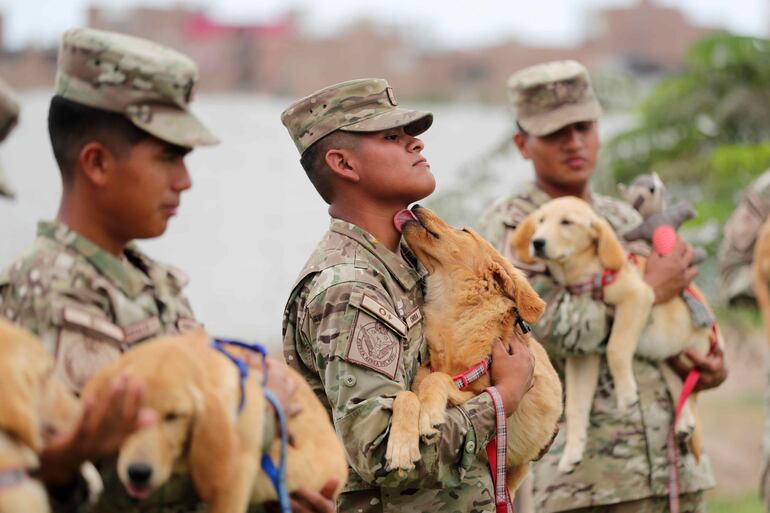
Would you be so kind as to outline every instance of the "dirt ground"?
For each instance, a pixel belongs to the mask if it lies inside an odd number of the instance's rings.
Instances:
[[[718,389],[700,394],[698,401],[698,410],[703,423],[705,452],[709,456],[718,484],[711,496],[752,496],[757,493],[762,462],[762,441],[765,413],[765,392],[768,387],[766,364],[767,344],[764,333],[757,324],[745,322],[721,323],[726,339],[726,359],[729,371],[728,379]]]

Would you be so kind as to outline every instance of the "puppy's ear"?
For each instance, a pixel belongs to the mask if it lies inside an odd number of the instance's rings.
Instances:
[[[196,388],[194,395],[196,410],[193,421],[188,460],[188,465],[192,478],[201,497],[206,502],[210,502],[215,495],[226,489],[232,482],[230,474],[233,468],[237,468],[235,464],[237,439],[231,411],[228,413],[223,403],[217,395],[210,391],[202,391]]]
[[[598,217],[591,221],[591,226],[594,231],[595,238],[597,242],[597,254],[602,266],[606,269],[616,271],[620,269],[625,263],[626,259],[625,251],[619,241],[613,229],[608,222]]]
[[[513,247],[515,254],[520,261],[527,264],[533,264],[535,261],[530,252],[530,243],[536,227],[534,215],[530,214],[523,219],[512,234],[510,238],[510,242]]]
[[[543,313],[545,308],[545,303],[539,296],[531,286],[525,276],[511,264],[507,261],[502,262],[494,262],[492,265],[492,272],[495,279],[503,291],[509,298],[513,300],[521,318],[528,323],[532,323],[537,321]]]

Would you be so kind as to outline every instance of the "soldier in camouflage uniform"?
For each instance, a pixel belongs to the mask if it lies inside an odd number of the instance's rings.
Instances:
[[[751,267],[755,242],[761,225],[770,213],[770,170],[767,170],[754,181],[747,189],[735,210],[726,223],[724,229],[724,236],[719,249],[720,289],[723,299],[730,305],[744,304],[754,306],[754,293],[751,278]]]
[[[527,271],[534,286],[547,302],[546,312],[533,330],[557,363],[566,355],[603,353],[612,320],[610,309],[587,294],[574,295],[554,283],[543,265],[526,266],[515,259],[509,241],[511,233],[526,215],[554,197],[573,195],[584,199],[621,234],[641,223],[638,213],[623,202],[591,192],[588,183],[594,167],[599,145],[596,124],[601,112],[585,68],[575,61],[559,61],[533,66],[511,75],[508,86],[518,128],[514,140],[523,156],[533,161],[536,177],[534,183],[523,184],[509,196],[497,202],[484,213],[480,222],[480,232],[519,267]],[[594,398],[583,459],[570,474],[562,473],[556,468],[564,448],[565,431],[562,427],[549,453],[534,466],[534,497],[538,512],[549,513],[561,511],[600,512],[668,512],[669,475],[666,450],[669,427],[672,422],[672,400],[656,363],[634,359],[633,367],[639,390],[639,405],[629,414],[621,414],[617,409],[613,383],[607,369],[606,360],[602,358],[600,379]],[[665,257],[650,253],[645,280],[655,289],[656,301],[665,301],[687,285],[696,272],[689,265],[691,249]],[[703,511],[702,490],[715,486],[707,457],[703,456],[699,464],[682,444],[679,472],[681,485],[680,505],[683,512]],[[721,353],[699,363],[709,368],[705,387],[715,386],[726,377]]]
[[[4,141],[16,126],[20,111],[18,102],[11,88],[2,80],[0,80],[0,143]],[[0,195],[9,198],[13,198],[14,194],[13,190],[5,177],[3,169],[0,167]]]
[[[425,271],[415,261],[393,224],[393,216],[412,202],[431,194],[436,183],[422,154],[423,144],[416,137],[432,124],[432,114],[399,108],[395,95],[384,79],[361,79],[330,86],[290,105],[281,117],[300,153],[303,167],[323,199],[330,204],[331,226],[297,278],[283,315],[284,353],[287,362],[305,377],[327,409],[347,452],[351,473],[338,505],[339,512],[491,512],[495,510],[492,480],[483,448],[494,435],[495,413],[488,394],[481,394],[459,407],[450,407],[438,441],[420,444],[421,458],[414,469],[406,472],[388,470],[385,457],[394,397],[410,387],[419,366],[428,360],[421,310]],[[531,357],[516,340],[513,356],[506,354],[501,343],[493,354],[492,382],[515,403],[525,392],[532,369]]]
[[[754,248],[760,228],[770,213],[770,170],[766,170],[746,190],[739,203],[723,228],[724,237],[719,248],[720,290],[723,298],[729,306],[741,306],[756,307],[755,295],[752,283],[752,267]],[[765,460],[761,483],[761,491],[766,511],[770,512],[770,414],[766,415],[763,444]],[[766,411],[770,413],[770,391],[766,396]],[[769,368],[768,383],[770,383],[770,365]]]
[[[184,55],[142,39],[101,31],[77,29],[64,34],[59,54],[56,92],[49,110],[49,133],[64,184],[57,221],[39,223],[37,240],[0,274],[0,314],[37,334],[56,360],[56,373],[77,395],[92,375],[132,346],[159,335],[174,334],[198,326],[183,290],[188,280],[180,270],[155,262],[130,243],[133,239],[161,236],[179,204],[181,193],[192,185],[183,158],[194,146],[215,144],[217,140],[188,109],[197,76],[197,66]],[[63,434],[49,444],[41,458],[41,477],[51,493],[54,511],[86,511],[87,486],[77,471],[83,460],[101,461],[104,491],[90,512],[188,512],[204,510],[189,478],[176,476],[140,504],[129,497],[118,479],[112,458],[124,437],[134,429],[155,421],[154,412],[137,407],[142,395],[141,384],[122,376],[113,385],[112,394],[102,403],[85,405],[82,421],[73,433]],[[267,415],[266,444],[274,437],[273,416]]]

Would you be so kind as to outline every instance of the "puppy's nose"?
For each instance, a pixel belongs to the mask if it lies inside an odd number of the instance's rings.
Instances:
[[[138,485],[144,485],[148,483],[152,475],[152,467],[145,463],[131,463],[128,468],[128,475],[132,483]]]
[[[536,238],[532,240],[532,244],[534,251],[536,255],[541,256],[544,254],[545,244],[546,246],[546,240],[542,238]]]

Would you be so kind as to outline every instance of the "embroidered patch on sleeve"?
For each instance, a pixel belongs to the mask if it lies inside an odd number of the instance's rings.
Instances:
[[[410,329],[416,324],[422,320],[422,315],[419,307],[415,307],[411,312],[407,314],[406,319],[406,324],[408,329]]]
[[[401,352],[401,345],[400,341],[394,332],[382,322],[372,317],[363,311],[359,311],[356,320],[348,349],[347,357],[348,361],[364,366],[386,376],[394,380],[399,367]]]

